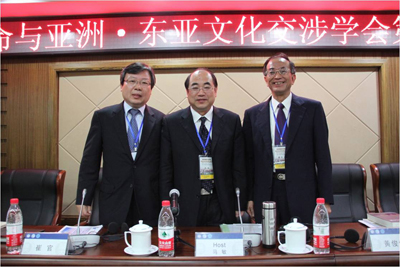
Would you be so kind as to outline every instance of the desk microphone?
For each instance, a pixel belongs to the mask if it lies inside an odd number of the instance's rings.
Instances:
[[[241,213],[240,202],[240,189],[238,186],[236,189],[236,193],[238,204],[238,209],[240,221],[241,225],[243,225],[242,217]]]
[[[79,216],[78,219],[78,224],[77,228],[76,235],[71,235],[69,236],[71,243],[72,247],[92,247],[96,246],[99,242],[100,241],[100,237],[99,235],[91,234],[85,234],[81,235],[80,232],[80,223],[84,200],[86,195],[87,190],[85,187],[82,192],[82,198]]]
[[[178,199],[180,195],[180,193],[178,189],[171,189],[169,193],[169,195],[172,199],[171,204],[171,210],[174,216],[180,215],[179,214],[179,206]]]

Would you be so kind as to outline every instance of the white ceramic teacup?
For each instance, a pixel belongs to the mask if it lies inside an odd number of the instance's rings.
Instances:
[[[285,226],[284,227],[285,231],[278,231],[278,242],[282,245],[286,245],[286,250],[289,252],[297,253],[301,253],[305,251],[306,245],[306,232],[307,228],[304,224],[298,223],[296,218],[295,217],[294,222],[290,223]],[[285,234],[285,243],[283,244],[280,240],[280,234],[283,234],[281,233]]]
[[[129,248],[133,253],[146,253],[150,251],[151,245],[151,231],[153,228],[145,224],[143,224],[143,220],[139,220],[139,224],[132,226],[129,230],[124,232],[124,236],[125,242]],[[131,243],[129,243],[127,238],[128,234],[131,234]]]

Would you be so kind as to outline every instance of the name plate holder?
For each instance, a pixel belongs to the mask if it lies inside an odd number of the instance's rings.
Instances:
[[[368,235],[366,244],[364,248],[371,248],[371,252],[398,252],[399,250],[400,243],[399,228],[368,228]]]
[[[32,232],[26,232],[25,235],[21,254],[24,255],[67,255],[68,251],[68,247],[69,235],[64,233],[54,233]]]
[[[244,256],[243,237],[243,233],[232,233],[210,232],[195,232],[195,257],[212,257],[235,256]]]

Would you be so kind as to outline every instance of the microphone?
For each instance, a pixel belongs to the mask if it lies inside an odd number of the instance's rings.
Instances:
[[[178,216],[180,211],[179,206],[178,199],[180,195],[180,193],[178,189],[171,189],[169,193],[169,195],[172,199],[171,204],[171,210],[174,216]]]
[[[82,194],[82,199],[81,204],[80,211],[78,219],[77,236],[78,235],[80,234],[80,225],[81,215],[82,213],[84,200],[86,195],[87,189],[85,189],[87,188],[83,189]]]
[[[70,240],[70,244],[73,248],[80,247],[82,248],[87,247],[92,247],[96,246],[99,242],[100,241],[100,237],[99,235],[89,234],[85,234],[81,235],[80,232],[80,223],[84,200],[86,195],[87,190],[85,187],[82,192],[82,198],[80,210],[78,220],[78,224],[77,228],[76,235],[71,235],[69,236]]]
[[[359,234],[356,230],[352,229],[347,229],[344,234],[344,236],[336,236],[330,237],[330,239],[339,238],[343,238],[349,243],[351,243],[356,244],[357,242],[360,238]],[[330,247],[336,249],[349,250],[358,249],[363,247],[366,241],[366,234],[364,233],[361,245],[353,247],[337,244],[331,241],[330,243]]]
[[[236,189],[236,193],[238,204],[238,209],[240,221],[241,225],[243,225],[242,215],[241,215],[240,200],[240,189],[238,186]]]

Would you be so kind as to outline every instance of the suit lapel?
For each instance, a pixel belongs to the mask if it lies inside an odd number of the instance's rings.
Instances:
[[[153,129],[155,124],[155,120],[154,113],[151,108],[146,105],[145,110],[145,112],[142,132],[138,148],[138,150],[135,161],[137,161],[143,153],[144,150],[147,142],[148,142],[151,132]]]
[[[215,149],[215,147],[222,132],[224,128],[225,120],[223,120],[223,113],[218,108],[214,107],[213,114],[213,122],[211,146],[211,154]]]
[[[184,110],[183,111],[181,118],[181,124],[183,128],[184,128],[188,135],[192,140],[201,153],[203,153],[203,149],[198,138],[195,126],[193,120],[193,118],[190,111],[190,107],[189,107]]]
[[[270,121],[270,105],[271,97],[270,99],[266,101],[264,105],[259,109],[259,112],[257,116],[256,123],[257,128],[259,128],[261,133],[262,133],[264,144],[266,145],[268,154],[272,157],[272,142],[271,138]]]
[[[130,151],[129,144],[127,136],[125,120],[125,114],[123,106],[123,102],[122,102],[113,113],[112,116],[116,118],[113,121],[116,134],[122,145],[125,154],[126,153],[132,159]]]
[[[300,125],[305,113],[306,109],[307,108],[303,107],[303,102],[300,98],[293,94],[292,97],[291,109],[289,121],[288,136],[286,151],[286,153],[287,153],[291,146],[293,142]]]

